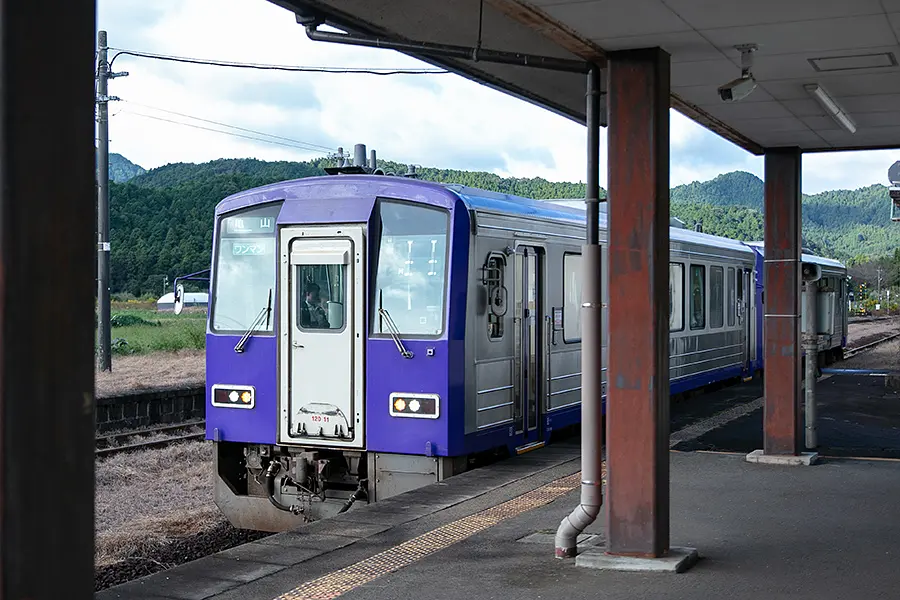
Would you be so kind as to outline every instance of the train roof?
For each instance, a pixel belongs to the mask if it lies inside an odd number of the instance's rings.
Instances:
[[[582,224],[586,223],[586,209],[583,199],[557,199],[539,200],[456,185],[442,184],[447,188],[456,192],[463,200],[469,208],[506,212],[510,214],[529,214]],[[683,222],[672,223],[670,219],[670,240],[724,248],[752,255],[753,251],[741,242],[728,238],[692,231],[682,227]],[[608,226],[607,211],[607,203],[603,201],[600,205],[599,217],[601,229],[605,230]]]
[[[847,269],[846,265],[837,260],[812,254],[807,252],[801,252],[802,261],[843,270]],[[758,249],[761,255],[765,256],[765,249],[764,242],[760,241],[755,241],[751,242],[746,242],[746,245],[751,246]]]
[[[318,185],[342,186],[352,183],[356,194],[362,193],[361,187],[372,186],[372,193],[383,194],[386,188],[397,190],[407,188],[411,196],[418,190],[426,189],[453,193],[470,209],[498,212],[513,215],[524,215],[583,226],[586,222],[586,212],[583,199],[562,199],[540,200],[448,183],[440,183],[394,176],[378,175],[328,175],[283,181],[242,191],[223,199],[216,205],[216,214],[267,202],[285,199],[295,201],[307,200],[309,196],[299,193],[306,188]],[[740,241],[686,229],[673,223],[670,227],[670,238],[675,241],[705,245],[745,253],[753,253],[751,249]],[[602,203],[599,217],[601,230],[607,228],[606,205]]]

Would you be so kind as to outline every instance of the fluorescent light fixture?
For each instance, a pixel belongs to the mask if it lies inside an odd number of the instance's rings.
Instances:
[[[856,132],[857,127],[854,121],[829,93],[820,84],[808,84],[803,86],[821,105],[840,126],[851,134]]]

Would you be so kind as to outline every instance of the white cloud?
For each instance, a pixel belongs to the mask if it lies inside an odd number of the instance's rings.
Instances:
[[[242,70],[166,62],[123,55],[116,59],[114,71],[129,71],[131,75],[110,81],[110,93],[128,101],[111,105],[110,148],[147,168],[178,161],[201,162],[223,157],[254,157],[266,160],[305,160],[317,154],[296,148],[239,138],[144,117],[136,113],[218,129],[223,127],[149,109],[139,103],[306,142],[332,150],[362,142],[377,150],[380,157],[429,166],[488,170],[500,174],[563,181],[584,181],[585,128],[562,117],[454,75],[401,76],[341,75]],[[108,31],[111,46],[166,54],[237,61],[315,66],[382,67],[431,67],[396,52],[311,42],[290,12],[263,0],[100,0],[98,26]],[[671,115],[672,185],[710,178],[738,168],[762,175],[763,162],[673,111]],[[882,181],[895,156],[887,151],[804,156],[804,192],[841,187],[858,187]],[[606,184],[605,131],[601,136],[601,186]]]

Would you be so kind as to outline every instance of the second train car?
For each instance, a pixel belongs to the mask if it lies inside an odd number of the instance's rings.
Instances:
[[[240,528],[280,531],[348,509],[356,500],[377,501],[465,471],[470,456],[502,447],[514,453],[542,446],[554,430],[579,423],[581,376],[581,252],[585,231],[584,209],[468,188],[384,175],[340,174],[278,183],[232,195],[216,206],[207,347],[207,436],[215,445],[216,502],[231,523]],[[672,226],[669,288],[671,391],[675,393],[738,377],[748,377],[761,368],[761,247]],[[601,244],[606,262],[606,217],[601,213]]]

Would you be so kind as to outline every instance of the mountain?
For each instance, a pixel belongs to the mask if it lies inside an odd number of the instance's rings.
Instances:
[[[111,287],[114,292],[136,295],[159,294],[165,279],[210,268],[213,208],[224,197],[240,191],[278,181],[326,174],[323,168],[333,163],[327,159],[302,162],[270,162],[253,159],[221,159],[202,164],[174,163],[147,171],[118,155],[110,155],[110,171],[115,157],[117,178],[110,186],[111,266]],[[804,246],[817,253],[849,262],[859,262],[887,255],[900,245],[900,231],[892,226],[887,188],[877,184],[855,190],[836,190],[803,197]],[[677,186],[671,190],[671,213],[692,229],[699,224],[705,232],[747,241],[763,239],[763,182],[753,174],[733,171],[708,181]],[[504,178],[491,173],[428,168],[418,168],[420,179],[459,184],[539,199],[585,197],[584,183],[552,182],[539,178]],[[388,172],[406,173],[406,165],[380,160],[379,166]]]
[[[737,171],[720,175],[709,181],[680,185],[671,189],[670,200],[672,204],[711,204],[717,206],[741,206],[763,211],[764,182],[752,173]]]
[[[108,169],[110,181],[120,183],[127,181],[146,172],[146,170],[130,161],[122,155],[115,153],[110,153]]]
[[[900,243],[900,231],[890,220],[891,203],[887,186],[876,184],[854,190],[833,190],[810,195],[804,194],[802,198],[802,224],[804,245],[826,256],[854,262],[891,253]],[[744,231],[744,227],[755,227],[756,215],[762,223],[764,182],[754,175],[746,172],[733,172],[718,176],[712,180],[678,186],[672,189],[670,197],[673,215],[681,211],[696,212],[698,205],[727,208],[724,213],[714,213],[712,225],[717,234],[745,239],[735,234],[735,220],[743,223],[738,229]],[[687,220],[692,227],[698,219],[691,214]],[[762,230],[760,226],[756,239],[762,239]],[[703,230],[712,233],[704,220]]]

